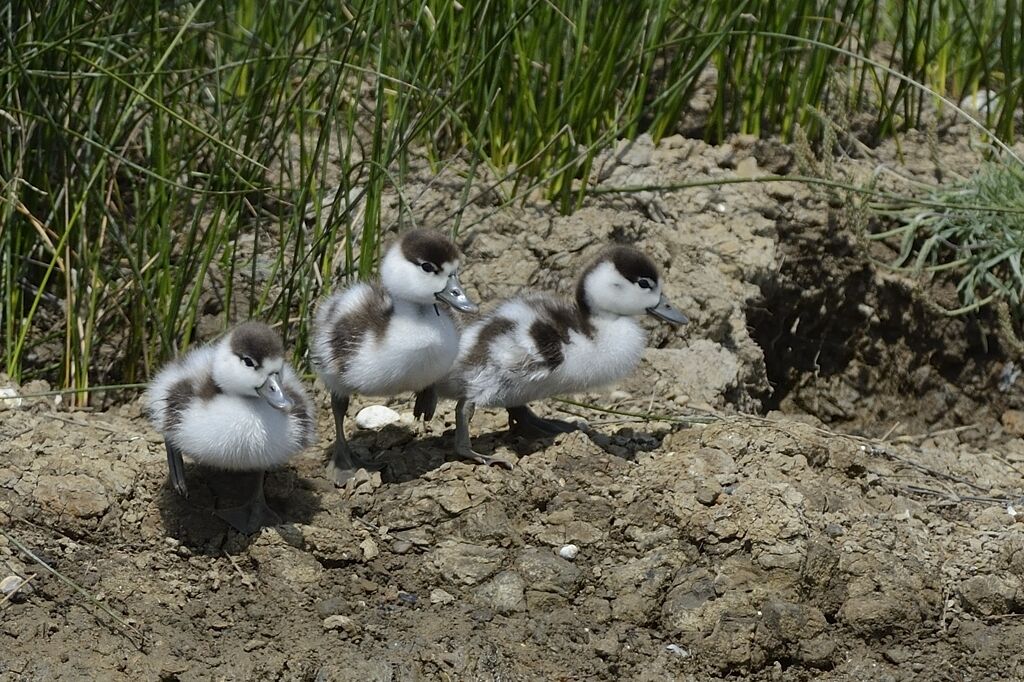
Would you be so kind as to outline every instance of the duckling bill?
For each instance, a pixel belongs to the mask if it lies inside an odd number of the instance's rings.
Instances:
[[[171,485],[180,496],[188,498],[183,462],[183,453],[199,464],[236,473],[252,487],[247,502],[239,507],[216,509],[215,513],[240,532],[251,533],[263,526],[280,524],[280,518],[266,503],[263,488],[265,470],[282,465],[314,441],[315,423],[312,405],[300,381],[285,360],[282,339],[266,324],[250,321],[235,327],[218,342],[197,348],[166,365],[152,381],[145,398],[149,420],[164,437]]]
[[[459,351],[459,333],[448,309],[469,313],[477,312],[477,306],[467,297],[458,277],[461,254],[449,238],[429,230],[412,230],[388,248],[381,263],[379,282],[362,283],[330,295],[319,304],[312,329],[310,353],[313,367],[330,392],[337,438],[326,474],[340,487],[360,468],[375,470],[381,466],[362,458],[349,447],[344,434],[344,422],[351,395],[390,396],[412,391],[416,394],[414,417],[431,420],[437,403],[435,384],[447,375]]]
[[[528,403],[553,396],[588,391],[622,379],[635,369],[646,345],[646,334],[634,317],[648,314],[673,325],[687,324],[687,317],[673,307],[663,292],[659,270],[650,258],[630,246],[612,246],[599,253],[578,277],[574,301],[536,292],[509,299],[471,324],[462,334],[459,356],[447,380],[442,385],[444,395],[456,398],[456,451],[462,457],[483,464],[511,466],[506,460],[479,454],[471,448],[469,425],[476,407],[506,407],[510,428],[548,435],[571,431],[577,427],[565,421],[542,419],[530,410]]]

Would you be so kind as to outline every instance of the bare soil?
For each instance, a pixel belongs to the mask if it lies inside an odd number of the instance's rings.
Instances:
[[[972,680],[1024,678],[1024,543],[1014,507],[1024,490],[1024,416],[1012,366],[982,319],[947,318],[936,311],[942,283],[926,287],[886,270],[843,198],[788,183],[712,185],[677,191],[599,195],[567,218],[542,201],[499,208],[496,201],[470,209],[464,219],[465,285],[484,303],[531,286],[570,292],[573,276],[589,253],[610,241],[635,242],[664,266],[668,293],[694,321],[678,332],[651,324],[650,348],[637,375],[611,391],[581,398],[610,409],[674,418],[651,422],[549,401],[540,412],[586,417],[589,428],[540,443],[511,440],[499,411],[481,411],[473,424],[477,447],[517,461],[512,472],[452,461],[451,404],[427,427],[405,423],[353,434],[352,442],[388,467],[337,490],[322,475],[332,432],[321,388],[320,443],[268,480],[268,496],[287,523],[246,538],[210,515],[212,473],[189,466],[190,501],[179,500],[167,486],[163,445],[133,402],[100,411],[67,412],[41,397],[0,415],[0,573],[34,578],[0,606],[0,679],[281,680]],[[782,144],[739,138],[718,148],[677,136],[655,147],[646,140],[622,144],[600,163],[600,187],[691,182],[729,176],[796,172],[803,161]],[[917,177],[969,170],[979,157],[961,130],[933,143],[912,134],[902,140],[900,169]],[[460,181],[425,171],[404,190],[426,225],[458,206]],[[862,158],[846,158],[841,172],[853,177],[897,160],[896,149],[881,148]],[[24,548],[82,588],[85,595],[42,568]],[[573,559],[558,555],[568,543],[580,549]],[[389,402],[408,416],[411,399]]]

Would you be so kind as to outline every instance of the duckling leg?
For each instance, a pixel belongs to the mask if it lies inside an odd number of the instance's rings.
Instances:
[[[495,465],[508,469],[512,469],[512,464],[504,459],[491,456],[486,456],[476,452],[472,448],[470,440],[469,425],[475,411],[475,404],[465,398],[460,398],[456,407],[456,453],[463,458],[484,465]]]
[[[184,468],[182,455],[180,450],[165,438],[165,445],[167,453],[169,476],[172,486],[179,495],[187,499],[188,497],[188,492],[184,475]]]
[[[527,405],[506,408],[508,415],[509,427],[511,431],[527,435],[533,434],[541,436],[547,436],[575,431],[579,428],[576,424],[561,420],[539,418]]]
[[[361,468],[370,471],[378,471],[383,468],[380,464],[363,460],[350,449],[344,434],[344,421],[350,400],[349,396],[336,396],[332,394],[331,402],[336,430],[336,440],[331,461],[327,465],[326,475],[338,486],[343,486]]]
[[[247,502],[241,506],[223,509],[216,509],[215,513],[221,518],[238,531],[244,534],[253,534],[263,527],[278,525],[282,522],[280,516],[272,509],[268,505],[265,498],[264,489],[265,471],[244,473],[251,479],[252,492]]]
[[[436,410],[437,400],[437,395],[435,387],[431,385],[416,393],[416,398],[414,406],[414,419],[418,419],[422,417],[424,421],[428,421],[432,419]]]

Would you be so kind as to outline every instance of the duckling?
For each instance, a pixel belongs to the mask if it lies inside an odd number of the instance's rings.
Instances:
[[[311,333],[310,350],[311,364],[330,392],[337,439],[327,469],[327,476],[341,487],[360,468],[375,470],[381,467],[363,459],[350,449],[344,435],[344,420],[352,393],[385,397],[409,391],[416,392],[414,417],[432,419],[438,398],[433,384],[446,377],[459,351],[459,332],[448,310],[438,307],[440,301],[461,312],[476,313],[477,307],[465,294],[457,275],[461,257],[456,246],[446,237],[430,230],[409,231],[388,248],[380,265],[380,282],[362,283],[330,295],[318,305]]]
[[[219,469],[250,473],[252,491],[247,503],[239,507],[215,510],[216,514],[242,533],[251,533],[263,526],[280,524],[280,518],[266,503],[263,487],[266,470],[283,464],[314,441],[315,422],[312,404],[298,378],[284,359],[284,349],[280,336],[264,323],[249,321],[236,326],[217,342],[194,349],[163,368],[152,381],[145,397],[146,409],[152,425],[164,436],[171,484],[179,496],[188,497],[183,465],[182,452],[200,464]]]
[[[471,448],[469,425],[476,406],[506,407],[510,428],[550,435],[575,430],[576,426],[565,421],[541,419],[527,407],[529,402],[561,394],[587,391],[622,379],[636,368],[646,344],[646,334],[634,317],[647,313],[674,325],[687,324],[687,317],[672,306],[661,290],[662,283],[657,267],[651,259],[630,246],[612,246],[600,252],[578,277],[574,302],[538,292],[512,297],[468,326],[462,333],[459,356],[450,375],[441,385],[443,395],[456,398],[456,451],[461,457],[480,463],[511,467],[506,460],[479,454]]]

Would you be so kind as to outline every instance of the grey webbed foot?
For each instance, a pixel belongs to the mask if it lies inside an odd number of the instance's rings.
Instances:
[[[475,411],[475,405],[470,401],[464,398],[458,401],[456,408],[456,445],[455,450],[459,457],[484,465],[493,465],[502,467],[509,470],[513,468],[512,463],[505,459],[491,456],[486,456],[476,452],[472,449],[469,432],[469,425]]]
[[[537,416],[528,406],[507,407],[509,428],[512,433],[529,437],[542,437],[572,432],[579,429],[578,425],[567,421],[555,419],[545,419]]]
[[[384,468],[383,464],[362,459],[350,450],[347,444],[342,445],[343,441],[336,444],[332,458],[326,468],[326,475],[336,486],[343,487],[349,479],[353,477],[359,469],[364,469],[369,472],[380,471]]]
[[[268,506],[265,500],[258,500],[239,507],[215,510],[215,514],[226,522],[239,532],[245,534],[252,534],[264,527],[276,526],[282,523],[281,517],[272,509]]]
[[[332,408],[336,429],[336,441],[331,459],[326,468],[326,475],[336,486],[343,487],[356,473],[361,468],[370,471],[378,471],[382,469],[383,465],[363,460],[351,450],[344,436],[344,420],[350,400],[349,396],[338,396],[332,394],[331,399]]]
[[[264,486],[265,472],[260,471],[247,474],[252,480],[253,489],[249,499],[245,504],[233,507],[215,509],[214,513],[242,534],[252,534],[265,527],[278,525],[282,523],[281,517],[272,509],[267,504],[264,493]]]

